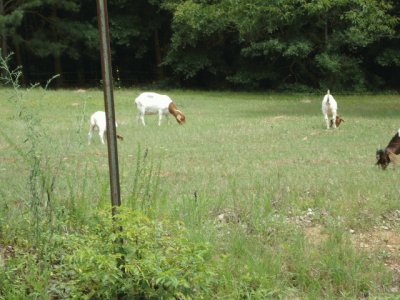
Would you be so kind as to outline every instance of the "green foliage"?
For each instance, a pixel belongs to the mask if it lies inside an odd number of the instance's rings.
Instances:
[[[9,34],[11,33],[15,33],[16,28],[20,25],[23,17],[23,11],[20,9],[15,9],[8,14],[0,15],[0,29],[3,30],[7,30]]]
[[[391,16],[387,13],[392,8],[391,4],[384,1],[371,1],[359,0],[349,8],[341,19],[349,25],[344,32],[345,40],[342,41],[352,47],[365,47],[378,40],[384,37],[395,36],[395,27],[398,23],[399,19],[395,16]]]
[[[196,87],[228,87],[274,89],[294,88],[323,89],[328,85],[333,90],[360,90],[397,87],[394,77],[398,77],[399,19],[399,5],[393,0],[340,0],[336,1],[320,0],[274,0],[270,1],[256,0],[243,1],[235,0],[142,0],[138,1],[110,0],[108,4],[112,56],[114,65],[120,68],[121,81],[124,85],[160,81],[175,86],[190,85]],[[101,73],[98,61],[99,41],[95,1],[70,0],[35,0],[31,1],[5,1],[4,13],[0,18],[0,33],[5,54],[11,48],[16,54],[16,65],[24,65],[26,83],[35,78],[45,79],[43,72],[61,74],[59,83],[84,85],[98,81]]]
[[[172,28],[174,33],[171,39],[171,46],[165,59],[165,64],[173,67],[174,72],[182,76],[186,79],[190,79],[204,71],[214,74],[222,68],[227,68],[222,47],[226,45],[226,39],[230,36],[225,36],[229,19],[223,6],[219,3],[207,3],[195,1],[185,1],[176,6],[172,23]],[[182,51],[185,53],[183,56]]]
[[[262,86],[280,86],[288,84],[307,85],[319,88],[328,85],[332,88],[362,90],[368,86],[367,75],[370,71],[364,64],[374,58],[365,55],[365,48],[374,47],[375,43],[395,36],[399,20],[392,12],[392,5],[384,1],[351,1],[347,0],[335,1],[267,1],[255,0],[243,2],[230,0],[212,2],[182,1],[168,7],[173,11],[173,32],[170,49],[165,62],[185,78],[200,77],[202,72],[223,75],[227,81],[247,87]],[[214,54],[223,52],[222,48],[231,50],[223,58]],[[381,58],[380,61],[383,66],[385,59]],[[230,68],[222,67],[229,64]],[[390,60],[394,60],[392,54]]]
[[[98,31],[96,26],[85,20],[81,20],[73,17],[79,11],[82,4],[75,0],[70,0],[66,1],[35,1],[27,4],[24,8],[26,11],[33,10],[37,11],[37,14],[33,16],[26,14],[25,19],[26,22],[37,22],[43,25],[31,33],[31,37],[25,42],[35,54],[40,57],[46,57],[66,55],[75,60],[79,58],[83,55],[93,55],[99,47],[99,42]],[[47,9],[51,6],[51,10]]]
[[[377,62],[382,66],[400,66],[400,52],[394,49],[387,49],[377,57]]]
[[[158,29],[164,17],[147,1],[137,1],[119,0],[117,1],[110,1],[109,10],[110,24],[111,40],[112,44],[118,47],[129,48],[131,53],[134,53],[134,57],[141,60],[151,49],[149,43],[153,42],[154,31]]]
[[[199,299],[210,295],[212,286],[215,282],[215,275],[209,261],[209,246],[192,243],[186,237],[186,231],[183,224],[151,220],[137,211],[120,209],[113,221],[109,211],[101,211],[95,215],[90,226],[82,228],[80,232],[69,232],[51,235],[50,243],[46,253],[27,253],[21,250],[16,253],[14,258],[7,262],[7,267],[2,270],[0,297],[13,290],[19,290],[20,295],[29,297],[47,293],[53,298],[91,299],[96,298],[108,299],[123,294],[130,298],[138,297],[149,299],[172,298]],[[49,275],[47,279],[39,275],[40,281],[31,280],[40,272]],[[44,262],[36,265],[36,260]]]

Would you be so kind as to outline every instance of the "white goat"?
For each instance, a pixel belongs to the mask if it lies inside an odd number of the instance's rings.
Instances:
[[[179,110],[177,108],[174,102],[166,95],[162,95],[157,93],[151,92],[144,92],[135,99],[135,103],[139,111],[137,121],[141,120],[143,125],[145,126],[144,115],[154,114],[158,114],[159,118],[158,124],[160,127],[162,118],[164,116],[168,117],[168,113],[172,114],[176,119],[179,124],[184,124],[186,120],[184,114]]]
[[[328,90],[322,101],[322,111],[325,121],[327,129],[331,127],[335,128],[339,125],[341,121],[344,121],[337,114],[338,106],[337,108],[337,103],[333,96],[331,95],[329,90]],[[331,119],[329,117],[330,115]]]
[[[102,144],[104,144],[104,135],[106,131],[106,116],[105,112],[101,111],[96,111],[98,112],[93,113],[90,118],[90,129],[88,135],[88,144],[90,144],[94,131],[98,131],[99,136]],[[123,137],[117,134],[117,138],[123,140]],[[114,126],[118,127],[118,125],[116,121]]]

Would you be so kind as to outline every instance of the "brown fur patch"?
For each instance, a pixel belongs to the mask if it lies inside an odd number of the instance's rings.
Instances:
[[[338,115],[336,117],[336,122],[335,120],[336,126],[336,127],[340,127],[339,126],[343,121],[344,123],[344,119],[340,118],[342,117]],[[333,125],[333,120],[330,120],[330,127],[334,126]]]
[[[177,108],[175,103],[173,102],[171,102],[168,107],[169,112],[176,118],[177,122],[181,125],[185,123],[186,121],[185,115],[179,110]]]

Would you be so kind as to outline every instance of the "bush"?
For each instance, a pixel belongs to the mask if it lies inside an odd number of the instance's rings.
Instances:
[[[108,212],[101,211],[96,216],[92,226],[88,226],[79,233],[56,234],[51,237],[52,245],[45,250],[46,255],[41,255],[39,251],[32,252],[20,251],[2,267],[0,281],[0,298],[8,298],[17,289],[26,296],[51,295],[51,298],[109,299],[121,294],[130,299],[134,298],[159,299],[180,298],[178,299],[204,298],[211,293],[211,288],[216,278],[208,261],[209,246],[190,243],[185,237],[185,227],[179,223],[163,222],[151,220],[138,211],[122,210],[113,222]],[[52,274],[44,277],[34,276],[42,273]],[[40,278],[41,284],[36,282],[31,278]]]

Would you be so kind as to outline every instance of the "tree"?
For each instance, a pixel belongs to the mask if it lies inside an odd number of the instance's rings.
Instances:
[[[209,78],[220,78],[224,81],[226,76],[232,72],[232,66],[238,53],[237,42],[237,34],[231,26],[229,11],[226,10],[226,3],[223,1],[172,1],[164,1],[161,7],[168,10],[173,14],[172,27],[172,36],[167,54],[164,63],[172,68],[173,72],[177,75],[179,79],[185,81],[192,80],[200,84],[209,85]],[[221,87],[221,80],[219,84]]]
[[[137,1],[125,0],[111,0],[109,7],[111,41],[113,52],[113,61],[115,65],[120,67],[122,77],[137,81],[146,81],[163,79],[164,75],[164,69],[162,63],[170,36],[170,14],[164,10],[160,10],[159,6],[162,1],[156,0],[141,0]]]
[[[246,0],[108,0],[112,56],[114,67],[119,69],[122,81],[126,84],[161,81],[198,87],[213,88],[231,87],[273,89],[324,89],[328,87],[333,90],[398,87],[396,79],[400,75],[399,32],[400,4],[392,0]],[[96,5],[94,0],[0,0],[0,35],[3,52],[12,51],[16,53],[16,64],[23,66],[26,82],[46,80],[57,73],[62,75],[57,83],[66,85],[81,84],[92,85],[101,78],[100,68]]]
[[[63,68],[63,61],[77,61],[83,57],[94,56],[98,55],[99,39],[97,29],[97,24],[90,20],[88,22],[83,16],[79,14],[82,5],[86,5],[87,1],[69,0],[57,1],[59,0],[37,0],[27,2],[22,6],[25,13],[21,30],[23,39],[23,43],[27,55],[33,55],[41,60],[41,66],[48,66],[49,58],[52,58],[53,66],[53,74],[61,74],[58,84],[62,85],[66,77]],[[46,73],[45,76],[48,77],[47,73],[42,71],[36,64],[25,71],[28,73]],[[95,15],[95,6],[92,11]]]
[[[17,33],[17,29],[21,24],[23,18],[24,12],[21,6],[21,1],[14,1],[0,0],[0,28],[1,46],[3,59],[7,57],[10,47],[9,43],[11,42],[17,51],[17,59],[20,65],[21,59],[19,48],[20,43],[21,39]]]
[[[340,0],[336,1],[322,0],[307,1],[303,0],[255,0],[241,1],[237,0],[203,1],[197,0],[179,1],[169,0],[163,5],[173,13],[171,46],[165,61],[182,79],[196,78],[201,80],[202,73],[206,72],[211,80],[222,79],[237,85],[248,87],[260,86],[264,88],[277,88],[290,85],[301,86],[310,86],[318,88],[327,86],[338,89],[362,89],[367,86],[370,69],[368,59],[377,59],[366,55],[370,47],[395,36],[399,20],[392,12],[393,7],[389,1],[373,0]],[[225,55],[227,48],[229,55]]]

